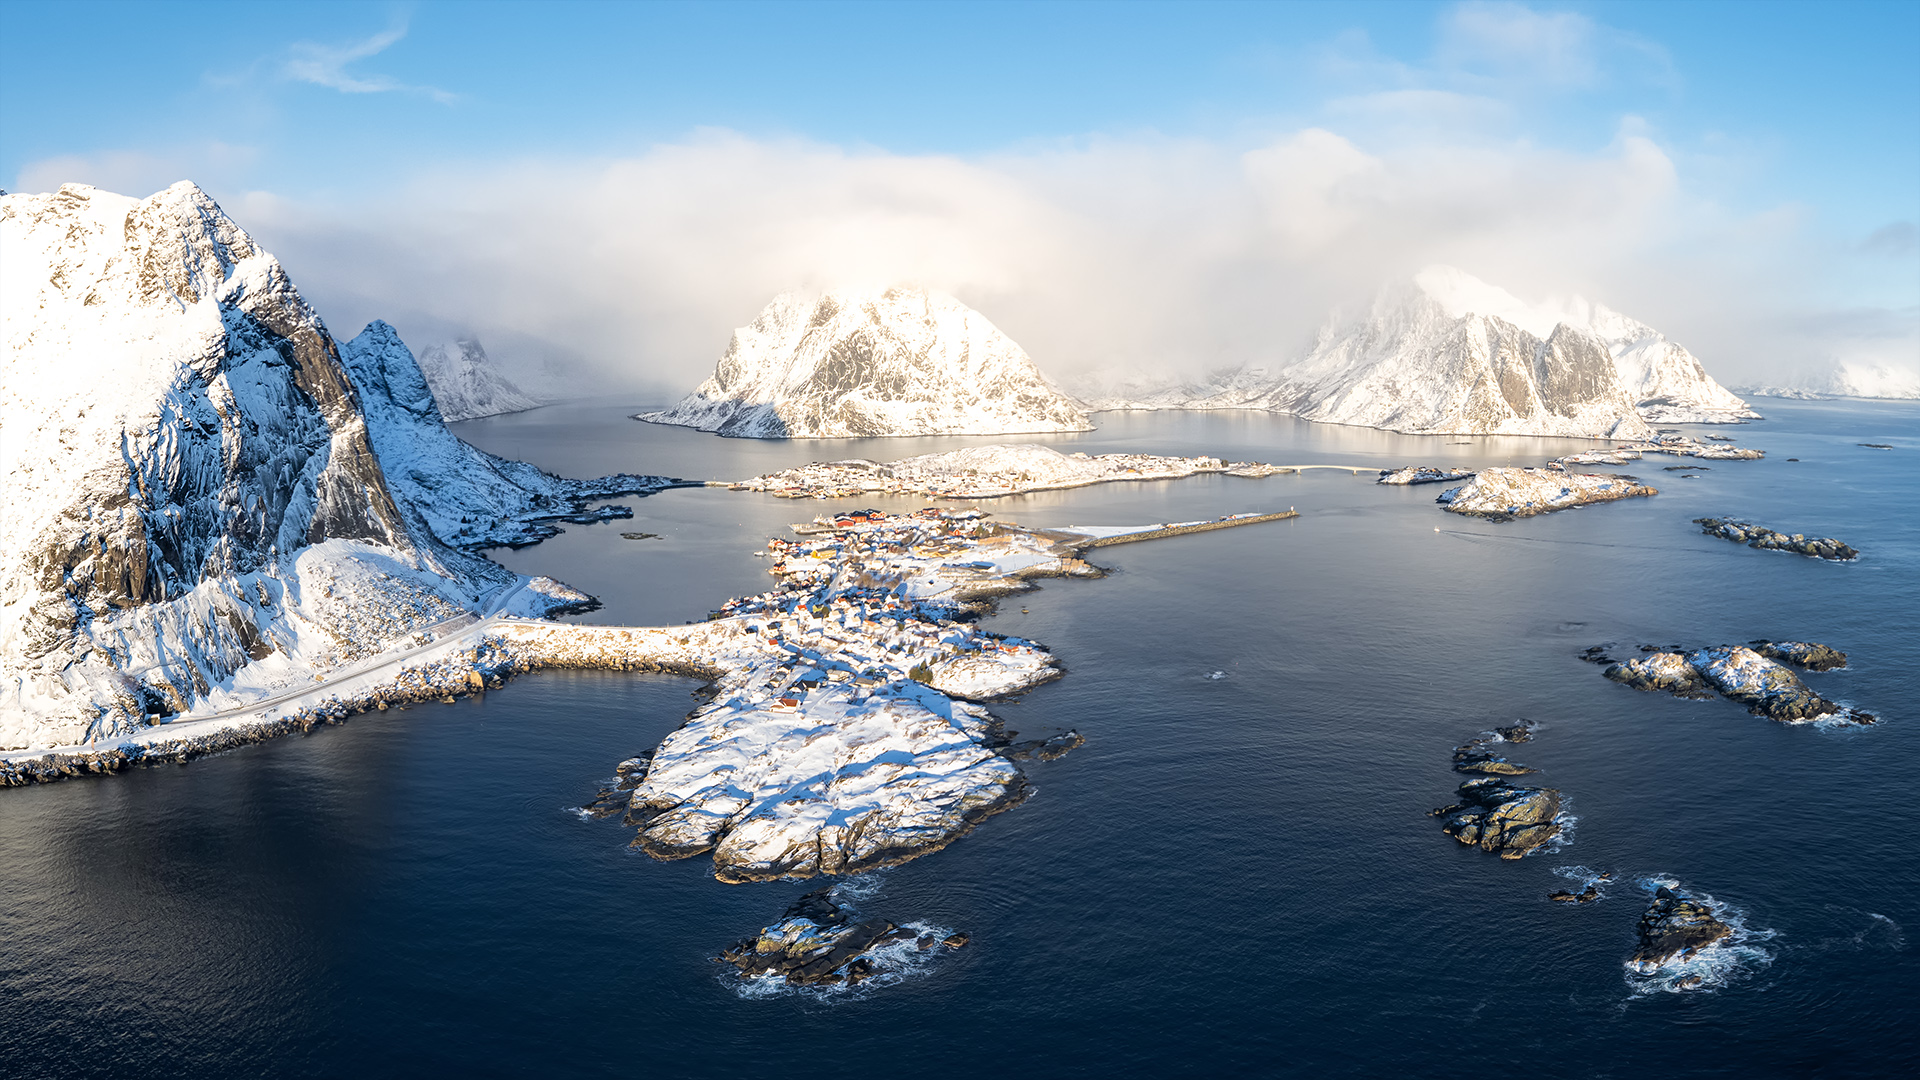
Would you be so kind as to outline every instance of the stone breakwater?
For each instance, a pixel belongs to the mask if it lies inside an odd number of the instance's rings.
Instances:
[[[1706,699],[1717,694],[1747,706],[1750,713],[1785,723],[1834,722],[1866,725],[1877,722],[1877,716],[1830,701],[1808,687],[1788,665],[1818,672],[1846,667],[1846,655],[1820,643],[1760,640],[1746,646],[1726,645],[1690,650],[1641,645],[1643,655],[1618,661],[1608,654],[1610,646],[1595,646],[1580,654],[1584,660],[1607,665],[1602,673],[1609,679],[1641,690],[1666,692],[1681,697]]]
[[[1850,561],[1859,557],[1859,551],[1834,538],[1808,537],[1802,534],[1789,535],[1748,522],[1711,517],[1692,520],[1708,534],[1758,549],[1784,551],[1832,561]]]
[[[1435,500],[1450,512],[1501,522],[1607,501],[1656,495],[1658,491],[1630,476],[1574,473],[1548,468],[1495,468],[1479,471],[1469,483],[1442,492]]]

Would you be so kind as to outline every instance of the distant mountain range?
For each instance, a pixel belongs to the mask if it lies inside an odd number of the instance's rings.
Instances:
[[[1693,355],[1652,328],[1606,308],[1577,298],[1560,307],[1533,306],[1454,268],[1437,266],[1382,290],[1370,307],[1354,316],[1330,317],[1308,355],[1278,368],[1243,365],[1198,383],[1083,386],[1080,393],[1090,409],[1248,409],[1284,412],[1312,420],[1418,433],[1501,434],[1626,438],[1646,436],[1657,423],[1729,423],[1757,417],[1745,402],[1715,382]]]
[[[1760,396],[1809,399],[1848,397],[1890,399],[1920,399],[1920,371],[1883,365],[1835,362],[1822,371],[1785,384],[1760,384],[1741,388],[1741,392]]]
[[[713,375],[686,398],[667,410],[636,417],[655,423],[683,425],[728,436],[756,438],[837,438],[873,436],[1024,434],[1091,430],[1084,409],[1048,381],[1025,352],[984,317],[951,296],[916,288],[893,288],[877,292],[841,291],[810,299],[793,293],[776,297],[750,325],[736,330]]]
[[[545,404],[510,381],[496,369],[478,339],[467,337],[448,344],[433,344],[418,350],[417,361],[445,420],[452,422],[523,411]]]

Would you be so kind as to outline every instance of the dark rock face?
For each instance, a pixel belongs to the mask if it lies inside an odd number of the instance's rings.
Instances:
[[[1734,928],[1715,917],[1712,908],[1666,887],[1660,887],[1639,923],[1637,948],[1627,963],[1630,969],[1642,974],[1654,974],[1667,964],[1689,960],[1700,951],[1730,937]]]
[[[1557,891],[1549,894],[1547,898],[1553,902],[1584,904],[1597,901],[1601,895],[1597,885],[1589,884],[1580,892],[1565,890]]]
[[[1857,550],[1836,539],[1830,538],[1807,537],[1802,534],[1787,535],[1752,523],[1718,518],[1693,519],[1702,526],[1704,532],[1757,549],[1785,551],[1833,561],[1850,561],[1860,556]]]
[[[1561,793],[1554,789],[1517,787],[1500,778],[1485,777],[1466,781],[1458,788],[1459,803],[1433,812],[1435,816],[1447,817],[1442,829],[1463,844],[1474,845],[1507,859],[1518,859],[1548,843],[1562,831],[1557,819],[1561,806]]]
[[[877,973],[869,951],[881,945],[917,938],[915,932],[882,919],[855,920],[852,912],[834,899],[832,887],[806,893],[785,911],[782,919],[762,929],[757,936],[743,939],[715,959],[733,965],[746,977],[776,975],[792,985],[858,984]],[[939,943],[957,949],[968,943],[968,935],[956,932],[942,942],[929,937],[921,939],[923,949]]]
[[[1824,671],[1844,668],[1848,665],[1846,654],[1823,644],[1807,642],[1754,640],[1748,643],[1754,650],[1767,658],[1815,671]]]

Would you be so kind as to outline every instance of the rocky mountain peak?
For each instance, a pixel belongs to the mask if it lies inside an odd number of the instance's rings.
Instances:
[[[918,288],[894,287],[881,290],[841,290],[814,297],[788,293],[777,297],[748,325],[736,330],[712,377],[673,408],[640,418],[737,436],[767,438],[1030,433],[1089,429],[1083,410],[1046,380],[1029,356],[984,317],[950,295]]]

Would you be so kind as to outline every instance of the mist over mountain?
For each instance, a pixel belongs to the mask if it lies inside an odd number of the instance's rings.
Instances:
[[[1650,423],[1734,423],[1758,415],[1714,380],[1688,351],[1642,323],[1580,298],[1533,305],[1452,267],[1436,266],[1382,289],[1369,307],[1358,313],[1333,313],[1306,355],[1223,371],[1204,381],[1172,384],[1090,382],[1076,388],[1094,409],[1261,409],[1290,413],[1307,419],[1417,433],[1515,434],[1594,437],[1641,437],[1651,433]]]

